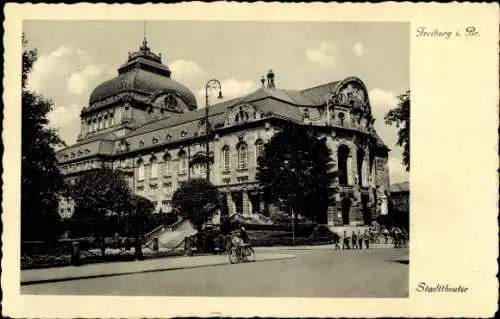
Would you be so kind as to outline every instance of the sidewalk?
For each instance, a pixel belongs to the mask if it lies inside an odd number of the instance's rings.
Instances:
[[[77,267],[73,266],[54,268],[23,270],[21,272],[21,285],[26,285],[62,281],[82,279],[114,276],[138,273],[173,270],[200,267],[229,264],[227,255],[210,255],[208,256],[201,256],[168,258],[152,259],[140,261],[118,262],[105,263],[85,265]],[[274,260],[295,258],[294,254],[286,253],[277,253],[265,252],[259,253],[259,248],[256,252],[255,262]]]

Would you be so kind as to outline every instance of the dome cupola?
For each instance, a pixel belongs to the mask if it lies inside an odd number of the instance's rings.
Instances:
[[[128,60],[118,68],[118,75],[111,79],[102,83],[95,88],[90,95],[88,112],[95,109],[108,104],[108,101],[118,100],[121,95],[125,94],[129,95],[134,99],[145,102],[154,94],[161,92],[166,92],[176,96],[190,109],[196,109],[197,105],[195,96],[187,87],[176,81],[170,78],[171,72],[169,68],[163,64],[161,54],[152,53],[145,37],[139,50],[128,54]]]

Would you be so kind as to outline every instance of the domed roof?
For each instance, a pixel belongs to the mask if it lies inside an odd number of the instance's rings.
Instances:
[[[92,92],[90,96],[89,105],[90,106],[99,101],[120,93],[130,91],[134,91],[147,94],[152,94],[158,91],[167,91],[178,95],[187,105],[197,107],[196,99],[194,95],[187,87],[169,77],[171,73],[168,67],[161,63],[161,56],[152,53],[147,45],[146,39],[138,52],[129,53],[128,61],[118,69],[119,75],[98,85]]]

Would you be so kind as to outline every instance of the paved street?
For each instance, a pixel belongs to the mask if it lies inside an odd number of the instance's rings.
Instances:
[[[409,276],[408,249],[388,249],[384,248],[358,251],[336,251],[329,246],[298,249],[294,251],[288,248],[256,248],[257,256],[271,252],[285,255],[296,254],[295,258],[263,260],[252,263],[232,265],[228,264],[209,265],[200,267],[130,274],[125,275],[37,284],[23,285],[20,290],[24,294],[118,295],[200,296],[243,296],[278,297],[407,297]]]

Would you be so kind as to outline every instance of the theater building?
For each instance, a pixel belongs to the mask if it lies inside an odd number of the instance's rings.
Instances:
[[[162,63],[162,57],[152,52],[145,39],[138,51],[129,54],[125,63],[118,68],[118,75],[96,87],[90,95],[89,103],[81,112],[81,130],[75,144],[57,152],[60,170],[70,180],[87,169],[109,167],[125,171],[130,185],[134,192],[153,201],[157,212],[171,212],[171,199],[174,191],[190,178],[205,178],[206,163],[210,162],[209,179],[224,195],[230,215],[237,213],[248,216],[259,213],[268,215],[278,208],[266,203],[265,192],[256,181],[257,159],[264,150],[265,145],[284,123],[315,126],[325,136],[332,153],[332,160],[339,177],[331,183],[339,189],[323,221],[331,226],[370,224],[374,217],[387,212],[389,183],[388,164],[388,149],[375,131],[367,90],[361,79],[352,77],[301,90],[288,90],[279,88],[277,78],[271,70],[261,79],[262,87],[248,95],[209,106],[208,110],[199,107],[193,93],[185,86],[173,80],[168,66]],[[72,203],[62,199],[59,209],[60,215],[71,216],[73,209]],[[206,153],[206,140],[209,140],[209,158]],[[206,135],[207,116],[209,125],[209,139]]]

